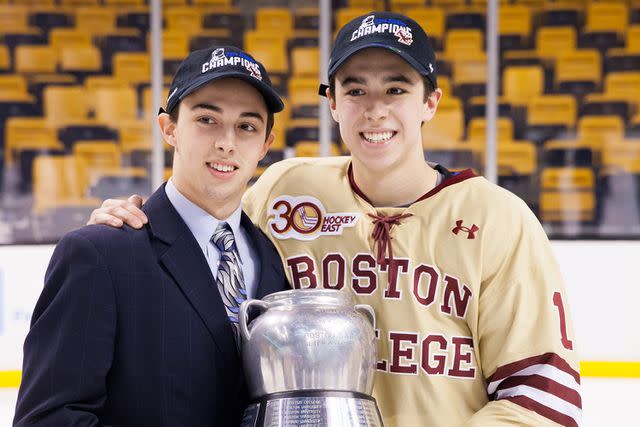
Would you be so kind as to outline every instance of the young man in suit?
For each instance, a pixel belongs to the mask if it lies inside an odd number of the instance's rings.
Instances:
[[[239,49],[223,46],[192,52],[180,66],[170,87],[166,111],[162,109],[157,120],[166,142],[175,148],[172,177],[150,197],[144,208],[148,220],[142,232],[126,227],[88,226],[66,235],[57,245],[46,274],[44,288],[35,308],[30,330],[25,342],[23,374],[14,421],[15,426],[94,425],[143,426],[238,426],[248,398],[239,355],[236,312],[241,301],[288,288],[278,253],[268,239],[242,211],[241,199],[249,181],[273,140],[273,115],[284,107],[261,63]]]

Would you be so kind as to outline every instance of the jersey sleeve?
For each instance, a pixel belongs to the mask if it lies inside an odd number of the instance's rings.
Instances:
[[[579,362],[567,298],[560,271],[548,239],[537,219],[524,203],[518,199],[516,209],[509,209],[509,218],[498,222],[503,229],[487,247],[486,255],[492,257],[491,266],[484,274],[480,296],[477,329],[477,339],[480,363],[486,379],[487,391],[491,402],[470,421],[470,426],[501,425],[496,421],[503,419],[511,425],[519,424],[530,425],[533,416],[535,425],[551,425],[578,426],[581,419],[581,406]]]

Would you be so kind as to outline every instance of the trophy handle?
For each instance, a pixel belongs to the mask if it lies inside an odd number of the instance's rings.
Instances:
[[[354,306],[355,310],[366,316],[372,325],[375,332],[376,326],[376,318],[375,313],[373,309],[370,305],[364,304],[358,304]]]
[[[239,321],[239,326],[243,341],[248,341],[250,337],[250,332],[248,326],[248,316],[247,314],[250,306],[254,306],[258,307],[262,311],[266,311],[268,307],[267,303],[261,300],[257,299],[250,300],[245,300],[240,306],[238,321]]]

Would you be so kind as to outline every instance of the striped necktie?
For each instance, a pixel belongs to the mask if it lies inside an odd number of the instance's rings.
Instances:
[[[232,325],[238,348],[240,343],[239,338],[238,317],[239,307],[242,302],[247,299],[243,275],[240,265],[233,232],[228,224],[221,222],[218,226],[211,239],[212,243],[220,250],[220,259],[217,272],[216,284],[226,309],[227,315]]]

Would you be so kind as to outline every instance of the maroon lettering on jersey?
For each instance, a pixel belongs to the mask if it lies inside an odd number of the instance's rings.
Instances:
[[[387,370],[387,360],[383,359],[380,360],[376,362],[376,369],[380,371],[386,372]],[[380,333],[380,329],[375,329],[375,336],[376,340],[379,340]]]
[[[429,306],[434,302],[439,281],[440,274],[436,268],[432,266],[424,264],[421,264],[414,269],[413,280],[413,293],[417,301],[424,306]],[[420,292],[421,289],[426,289],[426,291]]]
[[[397,283],[399,273],[406,274],[408,270],[409,260],[400,258],[394,258],[390,263],[388,258],[385,258],[383,262],[379,264],[380,271],[387,272],[389,277],[387,290],[385,290],[384,297],[391,299],[401,299],[401,292],[398,288]]]
[[[323,258],[322,265],[322,274],[323,288],[341,290],[345,285],[346,259],[339,253],[329,253]],[[335,264],[337,273],[334,281],[331,280],[331,264]]]
[[[366,294],[368,295],[373,293],[377,287],[377,275],[375,271],[376,265],[376,259],[370,254],[359,253],[353,258],[352,265],[352,288],[356,294]],[[360,266],[364,263],[367,267]]]
[[[451,299],[453,296],[455,309],[455,315],[460,318],[465,318],[469,301],[472,295],[471,291],[465,284],[460,282],[457,278],[449,275],[445,275],[444,280],[446,284],[443,296],[443,301],[441,307],[442,312],[450,315],[452,311],[451,306]]]
[[[471,378],[475,378],[475,368],[471,366],[464,370],[461,363],[464,362],[469,365],[472,365],[473,347],[473,341],[471,337],[452,337],[451,341],[454,347],[454,357],[451,369],[448,370],[447,374],[452,377]]]
[[[418,340],[418,334],[414,333],[394,332],[389,332],[389,338],[392,342],[391,362],[389,368],[389,372],[405,374],[417,374],[417,363],[401,364],[401,358],[405,358],[409,360],[414,360],[414,348],[410,346],[401,348],[404,341],[413,344],[417,344]]]
[[[431,349],[435,347],[440,347],[437,349],[444,352],[447,348],[447,339],[442,335],[430,334],[422,341],[421,358],[421,366],[425,373],[429,375],[443,375],[445,371],[445,367],[447,360],[447,354],[435,354],[431,357]],[[436,363],[434,364],[430,363],[432,359]]]
[[[315,267],[313,259],[306,255],[298,256],[287,258],[286,262],[290,272],[292,280],[292,286],[297,289],[303,288],[303,280],[306,279],[307,286],[305,288],[317,288],[317,280],[315,272]]]

